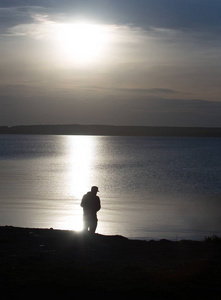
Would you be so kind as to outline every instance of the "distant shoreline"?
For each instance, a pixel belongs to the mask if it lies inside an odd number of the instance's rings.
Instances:
[[[46,135],[86,135],[109,136],[135,136],[170,137],[221,137],[221,128],[209,127],[182,127],[150,126],[125,126],[103,125],[84,125],[75,124],[71,125],[26,125],[7,127],[9,126],[0,126],[0,134],[23,134]]]

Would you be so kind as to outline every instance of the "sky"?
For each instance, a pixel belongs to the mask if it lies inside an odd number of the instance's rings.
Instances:
[[[182,126],[221,127],[221,6],[221,0],[61,0],[0,0],[0,126],[7,126],[37,124],[94,124],[156,126]]]

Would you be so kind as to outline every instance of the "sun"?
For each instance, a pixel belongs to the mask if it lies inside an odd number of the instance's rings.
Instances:
[[[76,62],[83,63],[87,63],[95,61],[99,59],[102,55],[107,37],[107,34],[105,30],[104,26],[95,24],[85,23],[63,23],[58,25],[57,36],[62,50],[66,58],[74,60]]]

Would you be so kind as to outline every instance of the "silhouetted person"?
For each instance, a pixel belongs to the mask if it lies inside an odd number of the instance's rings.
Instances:
[[[83,230],[87,232],[94,233],[95,233],[97,225],[98,220],[97,217],[97,213],[100,209],[101,207],[100,202],[100,198],[97,196],[98,188],[99,187],[93,186],[91,187],[91,191],[84,195],[81,202],[81,206],[83,209]]]

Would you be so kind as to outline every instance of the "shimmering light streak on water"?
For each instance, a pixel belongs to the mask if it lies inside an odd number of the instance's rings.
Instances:
[[[64,173],[64,177],[63,182],[66,182],[66,194],[70,194],[73,199],[73,209],[74,217],[68,221],[64,220],[61,221],[60,227],[64,226],[76,230],[80,230],[82,227],[82,209],[80,208],[79,201],[82,197],[90,188],[92,184],[92,177],[93,163],[95,143],[96,142],[94,137],[80,136],[66,136],[64,142],[66,146],[67,152],[67,172]]]
[[[64,174],[68,177],[66,179],[68,182],[68,186],[67,184],[68,191],[72,194],[74,198],[78,199],[82,197],[83,193],[85,193],[90,186],[92,181],[91,176],[92,171],[93,167],[94,149],[95,145],[95,137],[79,136],[67,136],[65,141],[67,149],[67,159],[69,164],[68,169],[68,173]]]

